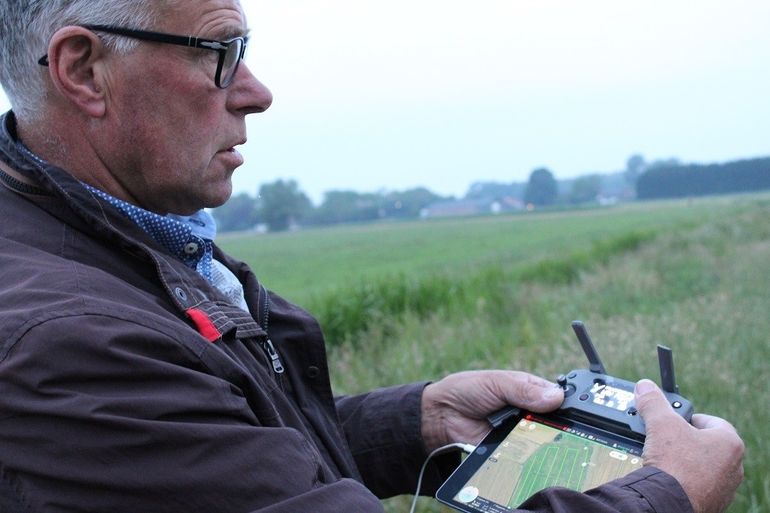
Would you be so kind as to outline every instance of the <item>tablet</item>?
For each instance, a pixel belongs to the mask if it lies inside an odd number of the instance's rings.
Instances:
[[[438,491],[436,497],[441,502],[465,513],[500,513],[512,511],[538,491],[549,487],[558,486],[584,491],[625,475],[641,467],[643,442],[617,435],[577,421],[563,418],[553,414],[544,415],[519,411],[491,431],[473,453],[468,456]]]

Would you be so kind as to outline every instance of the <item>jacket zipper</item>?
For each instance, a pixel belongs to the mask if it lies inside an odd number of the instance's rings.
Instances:
[[[285,370],[279,355],[272,342],[269,338],[261,343],[272,363],[273,369],[276,374],[283,374]]]
[[[279,354],[274,345],[270,339],[268,334],[266,340],[259,342],[266,353],[271,362],[274,371],[278,378],[285,372],[285,369]],[[264,303],[262,327],[265,332],[268,333],[269,315],[269,296],[266,290],[262,288],[265,293],[265,303]]]

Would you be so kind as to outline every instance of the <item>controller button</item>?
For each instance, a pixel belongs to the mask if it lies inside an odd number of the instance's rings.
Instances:
[[[575,372],[571,372],[568,376],[569,379],[575,379],[573,378],[577,377],[577,373]]]
[[[576,389],[575,385],[570,384],[565,387],[564,388],[564,394],[565,398],[569,397],[575,393]]]
[[[584,401],[588,400],[590,394],[584,393],[580,395],[579,398],[580,401]]]
[[[683,406],[681,402],[679,401],[674,401],[672,404],[672,406],[676,409],[678,409],[682,407]]]
[[[635,416],[638,414],[638,410],[636,408],[632,407],[627,410],[627,414],[631,416]]]

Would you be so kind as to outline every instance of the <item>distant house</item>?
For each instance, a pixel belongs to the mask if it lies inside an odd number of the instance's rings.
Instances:
[[[505,197],[500,200],[501,206],[501,211],[519,211],[524,209],[525,205],[523,201],[517,198],[511,197]]]
[[[506,198],[500,200],[494,199],[454,200],[437,202],[429,205],[420,211],[420,216],[423,219],[482,215],[497,214],[505,211],[520,210],[523,208],[522,202],[514,198]]]

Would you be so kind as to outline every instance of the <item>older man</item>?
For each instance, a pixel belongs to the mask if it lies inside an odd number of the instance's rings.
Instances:
[[[0,130],[0,335],[0,489],[24,511],[283,512],[382,511],[378,498],[412,492],[420,466],[430,450],[455,441],[476,442],[487,427],[484,416],[508,403],[543,412],[558,407],[563,393],[545,380],[518,371],[456,373],[434,384],[418,383],[335,399],[331,392],[321,330],[309,315],[263,288],[247,266],[223,254],[213,243],[213,228],[203,208],[220,206],[231,194],[231,175],[243,160],[236,147],[246,142],[245,116],[269,108],[272,95],[241,62],[247,39],[246,22],[238,0],[8,0],[0,8],[0,78],[13,106]],[[649,431],[644,469],[589,493],[547,489],[528,502],[530,511],[673,511],[720,512],[727,506],[742,476],[742,442],[729,424],[715,417],[696,416],[692,427],[674,414],[654,384],[642,382],[637,401]],[[457,460],[452,457],[431,466],[425,490],[433,490]]]

